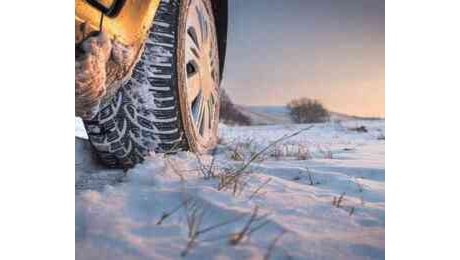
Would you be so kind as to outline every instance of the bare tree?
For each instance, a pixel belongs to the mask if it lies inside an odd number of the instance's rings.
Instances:
[[[322,104],[322,103],[317,100],[306,98],[302,98],[298,99],[295,99],[289,102],[287,106],[289,111],[289,114],[295,123],[315,123],[324,122],[329,119],[329,114],[326,108]]]

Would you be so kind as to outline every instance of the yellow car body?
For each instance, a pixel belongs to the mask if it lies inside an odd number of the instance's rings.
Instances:
[[[134,45],[141,45],[144,41],[154,16],[159,4],[160,0],[95,0],[91,1],[85,0],[76,0],[75,5],[75,42],[79,43],[89,34],[94,31],[98,31],[102,29],[112,38],[125,45],[131,46]],[[109,11],[111,6],[121,2],[123,4],[117,15],[110,15],[107,10],[105,14],[103,8],[99,8],[95,3],[100,3],[102,7],[106,7]],[[101,16],[103,16],[102,21],[102,27],[100,29],[101,21]]]
[[[139,56],[141,51],[157,9],[161,0],[75,0],[75,44],[81,43],[86,37],[92,33],[102,30],[108,34],[110,38],[128,47],[133,48]],[[213,10],[215,18],[218,40],[220,68],[221,78],[223,71],[223,67],[225,59],[227,34],[228,14],[228,0],[211,0]]]
[[[82,41],[92,32],[103,30],[113,39],[125,45],[141,48],[146,38],[155,14],[161,0],[75,0],[75,43],[77,44]],[[211,0],[217,28],[221,73],[222,73],[225,58],[228,16],[228,0]],[[116,13],[110,13],[112,7],[118,6],[122,5],[119,10],[115,9]],[[105,13],[98,6],[107,9]]]

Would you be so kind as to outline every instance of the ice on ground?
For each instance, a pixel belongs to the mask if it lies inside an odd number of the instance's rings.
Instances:
[[[219,190],[219,185],[230,179],[221,176],[240,168],[253,155],[280,137],[306,127],[305,125],[284,125],[249,127],[220,127],[221,142],[213,155],[202,156],[198,159],[194,154],[183,152],[171,156],[157,155],[147,158],[146,162],[125,173],[117,170],[106,170],[92,163],[91,150],[87,143],[79,137],[76,144],[76,259],[174,259],[183,257],[187,259],[385,259],[385,213],[384,120],[376,121],[353,121],[319,124],[295,137],[276,145],[254,160],[238,180],[225,188]],[[367,127],[368,133],[360,133],[349,129],[361,126]],[[76,135],[83,137],[81,126],[77,124]],[[209,168],[217,176],[209,177],[210,173]]]

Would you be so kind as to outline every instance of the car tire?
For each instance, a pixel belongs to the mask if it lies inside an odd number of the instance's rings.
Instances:
[[[199,153],[204,153],[216,145],[219,114],[219,91],[220,79],[216,29],[210,0],[161,0],[144,47],[143,53],[134,69],[130,80],[125,83],[109,101],[102,105],[100,110],[94,118],[84,121],[89,140],[101,161],[109,167],[128,169],[143,161],[151,152],[173,152],[179,150],[188,150]]]

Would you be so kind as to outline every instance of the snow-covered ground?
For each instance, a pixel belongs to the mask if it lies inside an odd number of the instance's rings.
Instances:
[[[171,156],[153,155],[144,163],[125,173],[117,170],[107,170],[93,164],[89,144],[78,138],[76,143],[76,259],[174,259],[183,257],[187,259],[383,259],[385,255],[385,211],[384,121],[353,121],[318,124],[296,136],[274,145],[248,165],[247,160],[282,136],[299,131],[308,125],[286,125],[239,127],[220,127],[221,141],[213,156],[202,156],[198,159],[194,154],[183,152]],[[80,122],[76,121],[76,136],[84,137]],[[349,129],[364,125],[369,132],[361,133]]]

